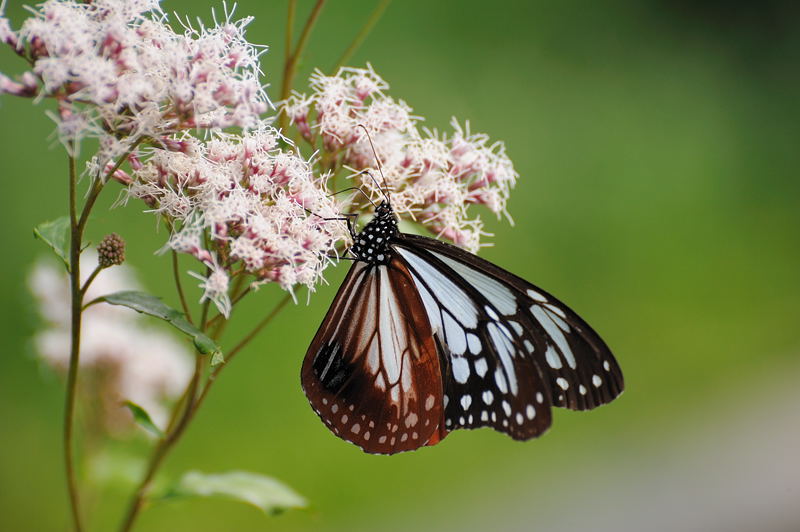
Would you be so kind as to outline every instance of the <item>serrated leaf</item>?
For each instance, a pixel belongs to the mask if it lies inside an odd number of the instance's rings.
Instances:
[[[122,291],[100,297],[96,300],[111,304],[124,306],[145,314],[159,318],[166,321],[179,330],[192,338],[195,346],[200,353],[213,355],[220,352],[220,348],[213,340],[187,321],[183,313],[167,305],[158,297],[139,291]]]
[[[255,506],[267,514],[275,515],[289,509],[305,508],[308,502],[293,490],[278,480],[261,474],[243,471],[234,471],[212,474],[195,471],[189,471],[183,475],[179,482],[164,498],[197,496],[198,497],[221,497],[234,500]]]
[[[69,217],[64,216],[52,221],[43,223],[34,228],[34,236],[44,242],[61,258],[68,270],[70,269],[69,258],[70,236],[70,222]]]
[[[152,420],[149,414],[145,409],[131,401],[125,401],[123,404],[130,410],[136,423],[149,432],[157,437],[161,438],[165,435],[161,430]]]

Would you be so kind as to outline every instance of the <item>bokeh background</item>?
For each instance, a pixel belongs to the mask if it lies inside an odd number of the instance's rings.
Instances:
[[[800,530],[800,174],[800,13],[795,2],[649,1],[484,2],[476,0],[396,1],[350,64],[370,62],[391,84],[391,94],[407,101],[430,127],[445,129],[451,116],[470,120],[473,128],[505,141],[521,177],[509,204],[516,226],[488,220],[494,243],[483,255],[564,299],[601,332],[618,357],[626,376],[627,392],[613,404],[588,413],[556,412],[553,429],[541,439],[521,444],[488,430],[456,432],[436,447],[392,457],[371,456],[331,435],[310,409],[298,383],[301,360],[347,266],[327,271],[331,286],[321,287],[310,303],[289,309],[226,371],[165,468],[165,472],[251,470],[283,479],[311,501],[311,509],[270,517],[231,501],[204,499],[155,504],[142,514],[140,531],[303,530],[752,530],[785,532]],[[29,342],[38,322],[23,281],[32,262],[45,251],[31,236],[32,226],[66,212],[65,158],[41,105],[3,96],[0,100],[0,248],[0,338],[0,530],[66,530],[68,521],[60,442],[63,383],[35,359]],[[153,255],[166,238],[138,205],[110,210],[115,194],[107,194],[87,234],[94,241],[114,230],[129,240],[129,255],[147,288],[174,301],[166,257]],[[329,70],[374,6],[374,2],[337,0],[324,7],[297,80],[302,83],[314,66]],[[263,63],[267,83],[280,84],[286,2],[241,0],[236,13],[255,16],[248,38],[272,46]],[[252,299],[226,335],[230,343],[260,319],[281,294],[269,287]],[[111,486],[91,515],[92,530],[111,530],[122,509],[124,490]],[[207,18],[216,1],[165,0],[164,9]],[[23,66],[8,50],[0,49],[0,72],[17,73]],[[7,11],[16,27],[23,18],[22,3],[11,0]],[[301,0],[297,18],[303,20],[312,2]],[[140,453],[147,444],[135,440],[125,448]]]

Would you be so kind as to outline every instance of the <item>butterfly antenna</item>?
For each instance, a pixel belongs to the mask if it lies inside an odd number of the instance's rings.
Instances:
[[[368,171],[366,172],[372,179],[381,191],[384,196],[389,204],[391,204],[389,196],[388,191],[385,186],[386,182],[385,176],[382,170],[382,166],[379,158],[376,151],[370,134],[366,127],[362,123],[357,126],[363,129],[366,135],[370,145],[376,163],[384,185],[379,184],[372,174]]]

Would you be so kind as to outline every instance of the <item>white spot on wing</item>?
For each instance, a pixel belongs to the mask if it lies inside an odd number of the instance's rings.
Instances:
[[[504,376],[501,368],[497,368],[495,371],[495,382],[498,388],[503,394],[508,393],[508,389],[506,380]]]
[[[462,384],[466,383],[469,377],[470,371],[468,362],[465,358],[461,357],[452,357],[452,369],[454,378],[457,382]]]
[[[425,410],[428,411],[432,409],[434,405],[435,399],[434,395],[433,394],[429,394],[426,400],[425,405]]]
[[[481,357],[481,358],[477,359],[474,364],[476,373],[482,378],[483,378],[488,370],[487,362],[485,358]]]
[[[412,274],[418,287],[424,286],[419,279],[423,279],[433,293],[441,300],[450,303],[448,310],[452,311],[456,319],[463,325],[473,329],[477,324],[478,313],[472,301],[466,293],[454,283],[426,261],[408,249],[397,247],[396,249],[412,268]],[[438,311],[438,304],[435,310],[426,306],[429,317]]]
[[[545,297],[541,294],[531,289],[528,289],[527,292],[528,296],[537,301],[543,302],[547,301]]]
[[[566,390],[569,388],[569,384],[567,380],[562,377],[557,377],[556,382],[561,389]]]
[[[502,332],[497,324],[493,323],[489,323],[487,329],[492,340],[493,344],[502,364],[508,379],[508,383],[512,394],[516,395],[518,390],[516,377],[511,356],[514,356],[514,346],[506,335]]]
[[[439,253],[431,252],[444,262],[476,288],[495,307],[503,314],[508,315],[515,314],[517,309],[517,301],[512,291],[507,287],[496,280],[473,268]],[[490,315],[495,314],[490,311]]]
[[[549,344],[547,350],[545,354],[546,360],[549,366],[554,369],[562,369],[562,363],[557,351]]]
[[[576,369],[576,362],[574,356],[560,328],[555,324],[550,316],[543,309],[536,305],[531,307],[531,312],[547,333],[555,342],[571,369]]]
[[[595,387],[599,388],[602,384],[602,379],[597,375],[593,375],[592,378],[592,382]]]
[[[482,398],[485,404],[490,405],[493,401],[493,394],[491,390],[487,390],[482,393]]]
[[[470,352],[477,355],[481,352],[482,348],[480,340],[475,334],[469,333],[466,336],[467,341]]]
[[[468,409],[472,402],[472,397],[468,394],[466,394],[461,397],[461,404],[462,408],[466,411]]]
[[[467,341],[463,330],[459,324],[447,313],[444,312],[443,319],[444,330],[446,342],[452,353],[455,354],[460,355],[465,353],[467,346]]]
[[[532,353],[534,350],[534,346],[528,339],[524,340],[524,345],[526,349],[529,353]]]
[[[546,306],[548,310],[556,314],[560,317],[566,320],[566,316],[563,310],[552,304],[548,304],[544,306]]]
[[[549,308],[544,310],[548,315],[559,328],[563,331],[568,333],[571,329],[567,323],[554,313],[549,310]],[[551,308],[556,308],[555,306]]]

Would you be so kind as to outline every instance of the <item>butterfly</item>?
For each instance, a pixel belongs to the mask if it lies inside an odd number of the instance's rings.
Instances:
[[[547,292],[485,260],[458,247],[433,238],[402,233],[387,194],[376,207],[374,216],[359,233],[347,219],[354,243],[349,250],[355,260],[305,355],[301,375],[302,387],[313,409],[332,432],[369,453],[392,454],[439,443],[450,431],[488,426],[521,441],[539,436],[550,427],[552,406],[584,411],[612,401],[623,391],[623,373],[608,347],[583,319]]]

